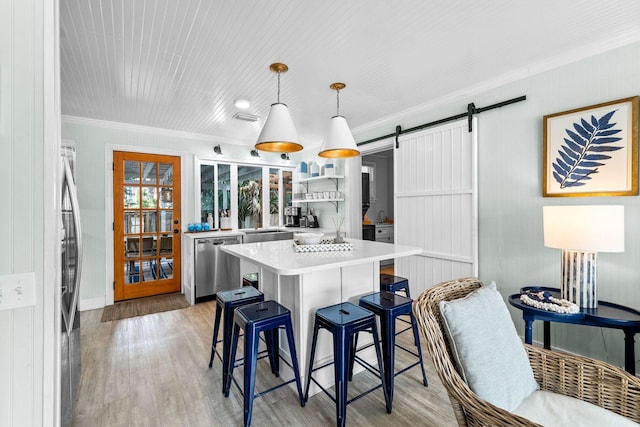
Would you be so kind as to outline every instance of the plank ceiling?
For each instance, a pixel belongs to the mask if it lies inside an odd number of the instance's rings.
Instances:
[[[415,0],[261,0],[60,0],[61,90],[63,115],[163,128],[213,136],[242,144],[252,145],[277,94],[277,77],[267,69],[272,62],[285,62],[290,70],[281,77],[281,101],[288,104],[303,144],[318,144],[330,117],[336,113],[336,98],[328,84],[340,80],[348,85],[340,95],[340,111],[354,130],[463,89],[470,89],[491,80],[534,72],[540,64],[579,58],[640,39],[640,3],[636,0],[597,1],[517,0],[453,1]],[[246,97],[253,103],[245,112],[260,116],[260,121],[251,123],[231,118],[237,111],[233,100]]]

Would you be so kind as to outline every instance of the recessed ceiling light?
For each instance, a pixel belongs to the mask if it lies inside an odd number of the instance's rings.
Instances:
[[[250,101],[245,99],[237,99],[236,101],[235,99],[235,104],[236,108],[241,109],[246,109],[250,107],[251,105]]]

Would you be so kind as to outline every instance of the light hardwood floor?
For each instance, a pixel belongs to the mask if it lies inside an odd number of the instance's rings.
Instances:
[[[73,421],[74,426],[224,426],[243,425],[242,398],[238,389],[233,387],[229,399],[221,394],[221,361],[216,357],[212,369],[208,368],[215,302],[211,301],[183,309],[110,322],[100,323],[102,310],[81,312],[82,378]],[[382,391],[378,390],[347,406],[347,426],[388,426],[392,425],[455,426],[455,420],[445,391],[433,370],[429,357],[425,352],[425,366],[429,383],[428,388],[422,385],[419,368],[414,368],[396,377],[392,415],[386,413]],[[310,397],[306,406],[302,409],[295,393],[287,386],[254,400],[252,426],[335,426],[335,404],[322,392]],[[281,381],[271,375],[267,360],[263,358],[260,362],[256,391]],[[374,383],[375,378],[370,373],[359,373],[349,385],[349,396]],[[399,349],[396,361],[397,367],[406,366],[411,360]],[[412,345],[411,333],[404,333],[401,339],[408,346]],[[238,368],[233,377],[242,378],[242,369]]]

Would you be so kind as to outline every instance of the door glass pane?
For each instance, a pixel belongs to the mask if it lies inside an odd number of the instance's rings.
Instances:
[[[160,190],[160,203],[159,207],[161,208],[170,209],[173,207],[173,189],[170,187],[161,187]]]
[[[140,196],[139,187],[135,186],[125,186],[123,190],[123,196],[124,208],[140,208]]]
[[[156,176],[157,171],[155,162],[142,162],[142,183],[149,185],[155,185],[157,181]]]
[[[140,162],[127,160],[124,163],[124,183],[139,183],[140,171]]]
[[[142,187],[142,208],[157,208],[157,187]]]
[[[124,211],[124,233],[129,234],[140,233],[140,222],[139,211]]]
[[[155,255],[155,242],[154,237],[149,236],[147,237],[143,237],[142,242],[142,250],[143,248],[142,255],[146,257]]]
[[[260,228],[262,225],[262,168],[251,166],[238,166],[238,216],[239,228]]]
[[[156,232],[156,212],[154,211],[147,211],[143,212],[143,217],[144,233],[147,233]]]
[[[283,177],[283,195],[284,199],[283,206],[292,206],[292,184],[293,180],[292,176],[292,172],[284,169],[282,173]]]
[[[140,239],[137,237],[127,237],[125,240],[125,256],[128,258],[136,258],[140,257]]]
[[[160,184],[173,184],[173,172],[172,165],[170,164],[163,163],[159,163],[159,176]]]
[[[161,211],[159,212],[160,218],[160,227],[158,231],[163,232],[168,232],[172,231],[172,224],[173,212],[171,211]]]
[[[219,164],[218,167],[218,212],[219,219],[218,226],[221,228],[231,228],[231,221],[230,216],[233,209],[231,209],[231,196],[230,175],[231,169],[230,165],[224,164]]]
[[[201,165],[200,170],[201,187],[200,190],[201,210],[200,215],[200,222],[206,222],[208,213],[213,213],[214,209],[214,198],[215,194],[214,191],[215,169],[214,165]]]
[[[169,235],[164,235],[160,237],[159,254],[163,256],[167,256],[172,254],[173,250],[173,236]]]
[[[279,226],[279,183],[279,169],[273,168],[269,168],[269,202],[270,224],[272,226]]]
[[[162,279],[172,279],[174,275],[173,274],[173,259],[171,258],[160,258],[159,270],[159,278]]]
[[[158,278],[159,267],[158,263],[154,260],[148,262],[148,269],[151,276],[152,277],[148,280],[157,280]]]
[[[140,262],[141,271],[140,269],[140,279],[143,281],[149,281],[153,280],[152,270],[151,269],[152,265],[152,261],[148,260],[144,260]]]
[[[124,279],[125,277],[124,283],[125,285],[129,284],[140,283],[140,261],[136,260],[137,261],[129,261],[124,263]]]

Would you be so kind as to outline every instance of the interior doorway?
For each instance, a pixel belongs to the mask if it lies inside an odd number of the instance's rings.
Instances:
[[[113,151],[114,231],[114,301],[181,291],[181,277],[180,273],[181,257],[180,232],[181,212],[180,157],[140,153]]]
[[[362,156],[362,211],[363,215],[362,226],[362,235],[364,240],[381,241],[387,243],[394,243],[395,239],[394,176],[394,168],[393,149],[386,148]],[[380,265],[381,273],[394,274],[394,263],[391,259],[382,261]]]

